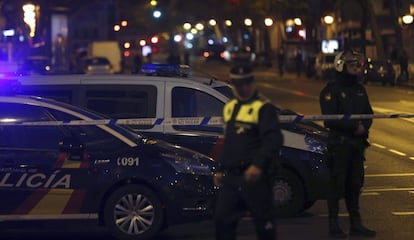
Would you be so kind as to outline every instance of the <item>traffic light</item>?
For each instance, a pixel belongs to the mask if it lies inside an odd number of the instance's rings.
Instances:
[[[305,29],[301,27],[299,28],[297,28],[296,33],[296,37],[301,40],[306,40],[306,29]]]

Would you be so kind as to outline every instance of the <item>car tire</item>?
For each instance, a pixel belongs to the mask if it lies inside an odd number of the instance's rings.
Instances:
[[[275,203],[277,215],[281,217],[290,217],[299,214],[302,210],[305,204],[305,192],[304,187],[302,182],[297,175],[290,171],[282,171],[276,176],[273,182],[273,195]]]
[[[150,238],[159,232],[162,227],[163,219],[163,212],[162,205],[158,198],[153,191],[146,187],[139,185],[128,185],[118,189],[111,194],[107,200],[103,212],[105,225],[114,237],[121,240],[145,240]]]

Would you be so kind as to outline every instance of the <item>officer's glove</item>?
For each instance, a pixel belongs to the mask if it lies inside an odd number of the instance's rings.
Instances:
[[[261,175],[263,170],[253,164],[249,166],[244,173],[245,180],[248,182],[256,181]]]
[[[363,124],[361,123],[363,122],[358,122],[358,126],[356,130],[355,130],[353,134],[356,136],[361,136],[365,134],[366,132],[366,130]]]

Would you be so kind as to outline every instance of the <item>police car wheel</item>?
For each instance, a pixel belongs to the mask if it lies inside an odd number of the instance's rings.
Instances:
[[[279,174],[276,177],[273,184],[273,194],[276,207],[277,215],[281,217],[288,217],[297,215],[302,210],[305,203],[305,193],[303,185],[301,181],[297,175],[289,171],[284,171]]]
[[[117,239],[126,240],[140,240],[149,239],[159,232],[162,226],[163,218],[163,213],[162,206],[156,195],[149,189],[143,186],[137,185],[127,185],[113,192],[107,200],[104,209],[104,218],[105,224],[108,229]]]

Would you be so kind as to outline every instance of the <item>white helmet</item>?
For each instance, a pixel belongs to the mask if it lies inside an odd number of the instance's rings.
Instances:
[[[336,55],[334,60],[335,66],[336,71],[341,72],[343,71],[344,67],[344,65],[348,62],[356,62],[354,61],[361,62],[362,65],[363,63],[364,57],[362,54],[351,50],[352,51],[345,51],[340,52]]]

